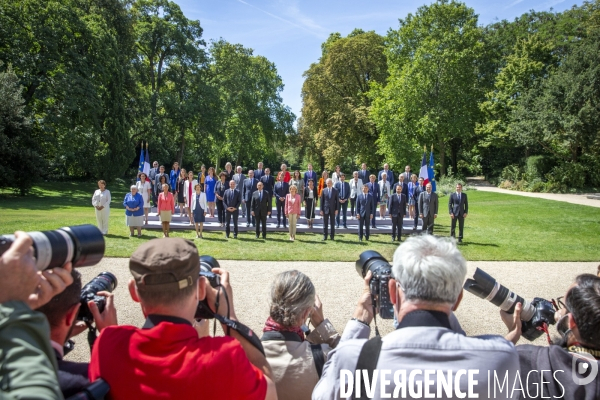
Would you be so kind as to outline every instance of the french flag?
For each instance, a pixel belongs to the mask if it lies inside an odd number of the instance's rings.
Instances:
[[[426,157],[426,152],[423,153],[422,164],[420,169],[419,178],[424,178],[423,186],[426,186],[429,182],[428,165]]]

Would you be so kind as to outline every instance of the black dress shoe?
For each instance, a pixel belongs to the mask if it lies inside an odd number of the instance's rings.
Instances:
[[[276,228],[280,228],[280,227],[279,223],[276,227]]]
[[[231,237],[228,235],[226,235],[226,238],[229,239]]]
[[[237,234],[234,234],[234,239],[237,239]]]
[[[255,235],[255,238],[258,239],[259,239],[259,235]]]
[[[391,238],[392,243],[393,242],[395,241],[395,237],[393,235]]]
[[[359,238],[359,242],[362,242],[364,240],[361,238]]]
[[[250,224],[246,224],[246,227],[250,227]]]
[[[336,225],[336,229],[339,229],[340,227],[340,225]]]
[[[345,228],[343,229],[348,229],[346,225],[342,226]]]
[[[323,237],[322,240],[322,241],[326,241],[327,239],[327,237]]]
[[[262,236],[263,240],[266,240],[267,236],[266,238],[266,235],[264,235]]]
[[[332,240],[333,242],[334,238],[333,235],[332,237],[331,235],[330,240]]]
[[[458,243],[462,243],[462,239],[459,238],[458,241]]]

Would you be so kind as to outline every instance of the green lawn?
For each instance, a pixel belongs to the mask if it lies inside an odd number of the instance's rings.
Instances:
[[[473,191],[469,191],[470,214],[465,223],[465,239],[461,248],[466,258],[473,261],[489,260],[518,261],[600,261],[600,209],[554,201],[510,195]],[[201,254],[209,254],[219,259],[240,259],[274,261],[326,260],[331,261],[354,261],[363,250],[374,249],[390,259],[397,245],[392,243],[388,235],[373,235],[370,242],[357,243],[356,235],[336,235],[336,242],[322,242],[320,234],[298,234],[296,242],[290,243],[286,233],[270,233],[267,241],[254,239],[254,232],[240,233],[237,240],[225,240],[223,232],[205,233],[203,241],[195,239]],[[91,205],[91,196],[96,187],[94,183],[47,183],[36,186],[28,197],[19,197],[5,192],[0,194],[0,219],[1,233],[11,233],[18,229],[27,231],[53,229],[63,226],[91,223],[95,224],[94,210]],[[113,197],[109,234],[107,238],[106,256],[128,257],[141,241],[162,236],[162,232],[155,230],[145,231],[142,239],[129,237],[120,203],[127,190],[125,186],[108,186]],[[442,207],[434,233],[448,237],[450,229],[450,220],[446,213],[447,196],[440,199]],[[171,236],[195,238],[195,231],[174,231]]]

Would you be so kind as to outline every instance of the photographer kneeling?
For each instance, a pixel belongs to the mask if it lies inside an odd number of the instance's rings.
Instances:
[[[591,400],[600,398],[600,381],[598,377],[600,354],[600,277],[589,274],[583,274],[576,277],[575,282],[569,288],[564,297],[565,311],[557,321],[557,329],[562,337],[549,346],[538,346],[527,344],[516,346],[520,362],[520,375],[523,386],[521,398],[557,398]],[[521,336],[521,318],[522,305],[518,303],[512,316],[501,310],[501,318],[510,331],[505,338],[516,344]]]
[[[198,399],[276,399],[276,389],[271,377],[270,368],[263,354],[248,340],[232,328],[230,337],[200,337],[193,326],[199,301],[206,297],[211,307],[220,298],[217,313],[236,321],[229,275],[225,270],[216,268],[211,271],[220,276],[221,286],[217,289],[208,285],[205,277],[199,278],[200,266],[198,251],[193,242],[178,238],[163,238],[146,242],[136,249],[130,259],[129,265],[133,278],[129,283],[129,290],[133,300],[140,303],[143,312],[147,319],[143,327],[126,326],[108,327],[102,331],[95,344],[89,369],[90,381],[101,377],[110,385],[110,399]],[[229,332],[228,326],[222,324],[224,331]]]
[[[518,357],[513,345],[500,336],[467,337],[451,324],[451,314],[458,306],[462,298],[462,286],[467,272],[466,262],[454,242],[428,235],[408,238],[395,252],[391,271],[392,275],[387,286],[394,313],[398,321],[398,328],[383,338],[376,337],[367,341],[370,334],[370,324],[374,316],[369,283],[372,275],[371,271],[365,276],[365,288],[354,313],[354,318],[348,322],[340,343],[330,354],[322,376],[313,393],[313,399],[338,399],[353,396],[357,398],[419,398],[424,397],[463,398],[468,397],[490,398],[488,391],[489,374],[495,372],[513,380],[518,370]],[[511,398],[501,393],[493,398]],[[367,385],[364,381],[365,373],[370,377]],[[359,378],[355,375],[355,370],[362,370]],[[363,383],[359,386],[358,379],[362,378]]]

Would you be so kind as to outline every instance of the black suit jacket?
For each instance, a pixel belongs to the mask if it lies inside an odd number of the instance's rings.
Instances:
[[[256,169],[255,171],[254,169],[254,178],[260,180],[265,173],[265,171],[264,169],[260,170]]]
[[[449,213],[455,216],[463,217],[464,214],[468,214],[468,201],[466,193],[461,193],[460,200],[456,192],[450,195],[448,206],[449,208]]]
[[[273,176],[271,175],[265,175],[260,178],[260,180],[264,186],[264,190],[268,191],[271,195],[273,193],[273,189],[275,184],[275,180]]]
[[[416,186],[413,192],[413,198],[415,202],[416,203],[418,204],[419,197],[421,193],[426,191],[424,187],[422,186]]]
[[[243,201],[250,202],[252,198],[252,194],[257,190],[257,185],[259,181],[255,178],[248,178],[243,182],[242,195]]]
[[[274,195],[278,201],[280,197],[284,198],[284,202],[286,196],[289,192],[289,184],[285,182],[278,182],[275,184],[274,191]]]
[[[223,200],[225,209],[226,208],[233,207],[237,209],[240,207],[242,199],[240,191],[237,189],[227,189],[225,192],[224,196],[224,200]]]
[[[325,187],[322,191],[320,201],[320,210],[325,214],[335,213],[339,208],[339,195],[336,189],[333,187],[330,189]],[[331,197],[329,197],[329,192],[331,189]]]
[[[363,184],[367,183],[371,180],[369,180],[370,172],[367,170],[363,171],[362,169],[358,171],[358,178],[362,180]]]
[[[55,354],[57,361],[58,371],[57,375],[60,388],[66,398],[74,395],[80,392],[89,384],[88,373],[89,363],[80,363],[63,360],[59,353],[54,349]]]
[[[338,190],[339,200],[345,200],[349,199],[350,195],[350,186],[348,182],[344,182],[342,183],[341,181],[335,183],[334,187]],[[342,198],[342,184],[344,187],[344,195]]]
[[[309,187],[308,186],[308,182],[311,178],[312,179],[314,183],[314,187],[316,188],[318,184],[318,178],[316,172],[313,170],[312,172],[306,171],[304,174],[304,180],[305,188]]]
[[[215,194],[220,196],[223,197],[226,190],[229,190],[229,185],[228,183],[224,183],[219,180],[219,181],[216,182],[214,192]],[[215,199],[218,200],[220,199]]]
[[[378,202],[379,204],[380,198],[380,190],[379,185],[376,181],[375,183],[368,182],[367,185],[369,189],[369,193],[370,193],[372,197],[372,201],[374,202],[374,208]]]
[[[375,212],[374,202],[371,194],[369,192],[365,197],[365,193],[360,193],[357,197],[356,208],[357,215],[364,219],[369,219],[371,214],[374,214]]]
[[[251,211],[254,212],[256,217],[265,216],[272,211],[271,202],[271,197],[270,193],[265,190],[263,190],[262,202],[259,198],[260,193],[258,190],[253,193],[251,203]]]
[[[394,217],[398,216],[402,217],[405,215],[406,205],[406,197],[402,192],[399,197],[398,195],[399,194],[395,193],[389,197],[388,202],[388,207],[390,215],[394,216]]]
[[[403,193],[408,200],[408,184],[406,182],[402,183],[402,195]],[[392,192],[395,193],[396,193],[396,187],[401,183],[399,182],[395,184],[394,184]]]

